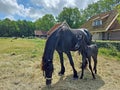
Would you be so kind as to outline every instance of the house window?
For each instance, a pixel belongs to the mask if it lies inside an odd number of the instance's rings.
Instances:
[[[94,20],[92,24],[92,26],[101,26],[102,24],[102,20]]]

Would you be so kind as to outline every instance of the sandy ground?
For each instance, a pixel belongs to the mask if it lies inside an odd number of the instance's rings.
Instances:
[[[71,66],[70,65],[67,58],[65,56],[65,66],[66,70],[65,75],[61,77],[57,75],[60,69],[60,67],[59,60],[54,60],[54,70],[52,83],[52,87],[50,88],[46,87],[44,78],[41,70],[40,69],[40,58],[22,58],[26,56],[22,55],[9,55],[5,54],[7,55],[0,55],[0,90],[120,90],[120,61],[109,59],[111,58],[107,58],[99,56],[98,57],[98,73],[96,76],[96,80],[93,80],[90,72],[89,69],[86,69],[84,75],[84,79],[73,80],[72,75],[73,75]],[[80,64],[81,60],[79,60],[79,58],[76,53],[75,55],[76,56],[72,59],[77,58],[77,60],[74,60],[76,69],[77,69],[79,77],[81,73]],[[59,56],[54,56],[57,57]]]

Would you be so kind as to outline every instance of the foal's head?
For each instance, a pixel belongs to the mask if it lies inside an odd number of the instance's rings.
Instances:
[[[79,49],[80,50],[82,45],[83,45],[84,36],[80,34],[77,34],[76,36],[77,42],[75,46],[75,49]]]
[[[45,59],[44,57],[41,64],[41,68],[43,71],[43,76],[45,77],[46,81],[46,85],[50,85],[51,83],[53,70],[53,64],[51,60],[45,60]]]

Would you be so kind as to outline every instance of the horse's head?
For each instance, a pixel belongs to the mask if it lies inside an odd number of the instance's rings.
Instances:
[[[47,59],[49,60],[45,60],[45,58],[43,58],[41,65],[41,67],[43,71],[43,76],[45,77],[46,81],[46,85],[51,85],[52,76],[53,70],[53,65],[52,60]]]

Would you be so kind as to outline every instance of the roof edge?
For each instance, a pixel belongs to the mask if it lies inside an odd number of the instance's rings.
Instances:
[[[112,21],[107,27],[105,30],[107,31],[114,22],[118,16],[120,14],[117,14]]]

